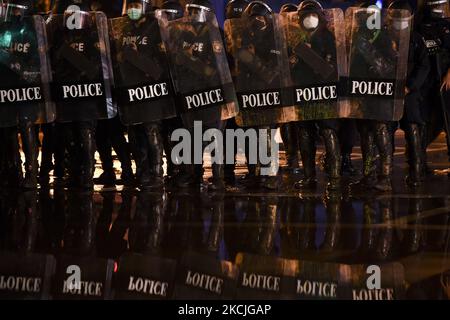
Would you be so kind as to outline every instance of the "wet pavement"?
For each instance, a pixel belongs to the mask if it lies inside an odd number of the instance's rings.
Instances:
[[[450,219],[450,180],[447,176],[448,162],[443,136],[428,149],[429,164],[436,171],[419,190],[409,190],[404,183],[406,165],[401,136],[397,136],[394,185],[394,193],[377,193],[366,190],[351,193],[347,187],[352,178],[346,177],[341,192],[326,193],[321,172],[318,191],[301,193],[291,187],[301,174],[291,174],[283,167],[280,174],[281,189],[274,193],[245,187],[240,177],[246,170],[239,166],[237,184],[221,194],[206,190],[180,190],[168,188],[163,192],[140,192],[129,190],[103,191],[99,185],[94,192],[76,192],[54,189],[23,193],[5,189],[0,196],[0,298],[61,299],[148,299],[155,298],[178,299],[403,299],[450,299],[450,259],[449,255]],[[370,283],[379,270],[380,287],[372,288]],[[355,167],[361,166],[359,149],[353,155]],[[70,282],[77,273],[80,281]]]

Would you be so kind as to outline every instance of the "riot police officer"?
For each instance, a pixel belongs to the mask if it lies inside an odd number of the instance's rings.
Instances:
[[[316,144],[315,140],[317,128],[324,142],[326,151],[326,172],[328,176],[328,186],[329,190],[335,190],[340,188],[341,178],[341,157],[339,140],[337,135],[338,121],[334,119],[316,121],[301,121],[299,124],[299,142],[304,171],[304,178],[295,184],[297,188],[313,188],[317,185],[315,164]],[[325,19],[322,12],[323,8],[319,2],[311,0],[305,0],[299,6],[298,11],[300,22],[305,30],[310,34],[310,45],[312,49],[319,53],[325,59],[331,63],[336,60],[336,42],[332,33],[324,27]],[[300,78],[306,71],[311,76],[315,75],[306,63],[302,61],[298,61],[296,65],[297,72],[293,73]],[[301,84],[301,78],[297,80]]]
[[[171,53],[176,55],[175,59],[178,79],[177,82],[185,89],[190,91],[192,87],[206,87],[208,81],[210,86],[222,82],[218,70],[215,70],[216,64],[216,54],[222,54],[223,50],[223,39],[218,38],[211,42],[210,33],[211,32],[207,17],[214,13],[214,8],[212,4],[209,0],[196,0],[186,5],[186,13],[191,21],[191,28],[181,31],[178,35],[178,48],[174,49],[180,53]],[[193,134],[195,122],[201,121],[203,130],[214,129],[222,131],[225,126],[225,122],[222,117],[222,110],[227,109],[232,103],[225,103],[222,105],[214,106],[190,113],[186,111],[182,116],[184,126],[190,129]],[[192,186],[197,187],[203,182],[203,165],[192,162],[189,164],[185,165],[185,172],[177,179],[176,183],[178,187],[184,188]],[[213,174],[209,188],[213,190],[223,190],[225,186],[224,181],[224,164],[219,162],[212,162],[212,174]],[[206,68],[210,65],[213,65],[209,70],[197,69],[194,65],[199,67],[199,63]],[[202,150],[207,146],[203,143]]]
[[[450,151],[449,122],[449,103],[447,97],[448,91],[450,88],[450,36],[449,5],[447,0],[440,0],[438,1],[426,1],[423,20],[419,26],[419,31],[424,40],[430,62],[430,73],[421,91],[425,104],[423,108],[426,123],[423,130],[424,134],[423,140],[424,156],[426,156],[426,148],[440,133],[443,129],[446,131],[447,147]],[[424,160],[424,167],[427,168],[426,157]]]
[[[257,149],[254,155],[250,144],[246,146],[246,153],[248,172],[245,183],[250,187],[260,187],[272,190],[277,189],[279,181],[277,176],[278,172],[278,154],[274,155],[272,145],[274,141],[273,132],[279,123],[288,122],[291,118],[284,120],[289,108],[282,90],[287,87],[287,78],[283,69],[287,60],[286,51],[280,45],[283,35],[277,32],[277,28],[280,28],[280,19],[267,4],[261,1],[251,1],[243,13],[241,19],[231,19],[227,21],[227,36],[233,41],[228,50],[233,56],[236,67],[234,79],[236,90],[241,97],[241,109],[236,119],[239,126],[246,127],[259,131],[259,135],[256,139]],[[268,90],[278,91],[280,99],[276,108],[267,108],[267,104],[254,108],[248,108],[244,102],[244,96],[258,92],[266,96]],[[261,148],[265,148],[271,160],[263,165]]]
[[[150,117],[152,121],[146,120],[136,121],[136,114],[132,114],[131,107],[119,101],[119,107],[121,110],[122,120],[128,127],[129,139],[135,156],[137,184],[140,189],[150,189],[161,188],[163,184],[163,143],[161,118],[157,117]],[[129,51],[134,52],[138,55],[141,50],[146,54],[151,53],[157,56],[161,47],[160,43],[153,43],[160,39],[160,35],[152,36],[147,33],[156,32],[160,29],[151,27],[156,22],[156,18],[148,15],[152,12],[152,5],[150,0],[127,0],[125,8],[125,12],[127,16],[126,23],[130,25],[123,33],[120,40],[122,52],[115,52],[123,58],[115,60],[115,66],[118,70],[116,78],[120,78],[122,86],[127,83],[134,84],[139,81],[148,81],[142,66],[136,66],[129,62],[128,55],[134,55]],[[140,41],[132,41],[127,45],[123,45],[128,39],[136,38],[143,39]],[[123,117],[124,113],[128,111],[124,108],[129,108],[130,116]],[[116,44],[115,51],[119,50]],[[149,114],[152,110],[147,110]]]
[[[130,186],[134,184],[134,177],[131,165],[131,159],[129,147],[124,135],[125,129],[118,116],[112,119],[102,119],[97,122],[96,133],[96,141],[97,149],[101,161],[103,172],[98,178],[94,179],[94,183],[106,186],[113,186],[117,183],[111,151],[113,147],[121,164],[121,181],[123,185]],[[120,16],[122,12],[122,6],[119,7],[122,1],[117,1],[113,2],[94,0],[89,2],[91,11],[101,11],[105,13],[109,19]]]
[[[282,138],[286,156],[287,168],[290,169],[295,170],[299,168],[299,143],[298,138],[299,134],[298,129],[298,125],[295,123],[288,123],[280,125],[280,131]],[[298,6],[292,3],[285,3],[280,9],[280,14],[291,12],[294,12],[298,10]]]
[[[167,169],[167,181],[170,183],[175,182],[177,178],[182,174],[184,169],[182,164],[177,165],[171,161],[171,156],[173,145],[171,138],[173,131],[179,128],[183,128],[182,119],[178,116],[173,118],[163,120],[163,124],[162,128],[163,132],[164,148],[164,152],[166,157]],[[183,17],[183,8],[180,3],[176,0],[165,0],[159,10],[164,13],[169,21],[179,19]]]
[[[393,167],[393,132],[392,128],[396,123],[392,121],[370,120],[357,120],[357,127],[361,137],[361,146],[363,157],[363,178],[351,185],[354,188],[373,188],[379,191],[387,192],[392,190],[392,183],[391,179]],[[350,53],[352,60],[350,63],[350,72],[354,72],[361,76],[381,78],[395,78],[395,71],[396,66],[394,60],[397,56],[395,52],[394,41],[392,41],[390,31],[373,29],[368,28],[367,23],[367,14],[365,13],[357,17],[359,25],[355,33],[354,52]],[[392,101],[388,100],[384,101],[376,98],[374,100],[368,99],[364,100],[364,105],[360,107],[366,110],[387,110],[391,107]],[[377,150],[379,154],[380,169],[377,177],[376,157],[375,153]],[[360,8],[367,8],[374,3],[370,2],[364,2],[360,4]]]
[[[92,189],[95,160],[95,136],[96,120],[104,118],[113,118],[117,111],[112,102],[111,87],[111,68],[108,47],[103,41],[108,41],[106,20],[99,15],[89,12],[90,8],[88,4],[80,1],[60,1],[55,4],[56,13],[64,13],[64,15],[56,15],[47,21],[53,76],[55,85],[57,112],[57,122],[63,123],[66,136],[69,159],[70,186],[75,188]],[[72,92],[69,96],[63,92],[71,88]],[[99,19],[93,24],[94,17]],[[83,88],[92,88],[85,92]],[[94,86],[98,90],[91,90]],[[64,85],[67,83],[76,85]]]
[[[423,180],[424,153],[422,140],[424,127],[426,119],[426,113],[424,109],[424,98],[422,95],[422,89],[424,86],[430,70],[430,62],[428,58],[426,48],[421,35],[414,31],[411,33],[408,66],[407,81],[405,91],[405,108],[404,115],[400,122],[401,127],[404,131],[407,144],[407,151],[409,167],[409,174],[406,180],[407,184],[412,187],[420,186]],[[395,13],[392,15],[394,26],[400,30],[408,27],[411,23],[411,17],[404,18]],[[408,2],[403,0],[398,0],[391,3],[388,9],[399,9],[406,10],[412,14],[412,9]]]
[[[6,162],[9,168],[17,172],[17,175],[9,173],[8,176],[12,176],[16,183],[19,183],[25,189],[37,189],[38,161],[38,150],[36,130],[34,125],[38,118],[35,104],[31,103],[27,103],[18,109],[18,130],[20,134],[22,143],[22,147],[25,157],[25,175],[23,181],[21,178],[22,170],[17,138],[17,127],[4,128],[4,143],[7,149],[5,154]],[[24,0],[12,0],[4,5],[4,19],[22,28],[28,28],[20,24],[21,18],[35,14],[32,1]],[[17,52],[21,57],[22,62],[17,62],[16,65],[18,72],[30,72],[24,65],[34,63],[35,59],[32,55],[32,49],[27,51]],[[28,42],[33,40],[25,38],[21,41]],[[8,78],[7,74],[1,76]],[[26,78],[25,73],[22,77]]]
[[[225,19],[231,19],[240,18],[246,7],[248,6],[249,2],[248,0],[232,0],[227,3],[225,9]],[[224,175],[225,183],[231,185],[235,182],[235,163],[226,163],[224,167]],[[236,75],[236,71],[234,67],[234,63],[232,55],[227,52],[227,57],[230,70],[233,79]],[[234,129],[234,130],[238,128],[235,118],[227,120],[226,127],[228,129]],[[225,153],[233,152],[235,160],[237,152],[237,147],[235,146],[234,150],[226,150],[225,146]],[[227,42],[227,46],[231,45]],[[224,140],[224,145],[226,144]]]

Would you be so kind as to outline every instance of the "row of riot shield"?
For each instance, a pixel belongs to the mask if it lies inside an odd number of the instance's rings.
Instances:
[[[171,21],[161,12],[150,13],[135,21],[125,17],[108,20],[102,12],[75,12],[71,15],[52,15],[46,20],[38,16],[0,22],[0,39],[2,75],[0,93],[0,126],[14,126],[22,119],[37,122],[58,121],[62,122],[113,118],[117,113],[117,105],[122,121],[127,125],[181,116],[186,127],[191,127],[196,120],[212,125],[235,116],[240,126],[258,126],[305,120],[317,120],[335,118],[356,118],[382,120],[398,120],[402,117],[411,19],[409,13],[399,10],[376,10],[369,8],[350,8],[345,14],[339,9],[320,10],[318,27],[312,30],[305,27],[301,11],[278,15],[246,16],[225,21],[225,46],[215,15],[207,12],[205,21],[199,21],[189,16]]]
[[[312,29],[306,27],[302,11],[281,14],[251,17],[244,15],[240,18],[225,20],[225,30],[227,49],[233,63],[231,66],[240,108],[237,123],[242,126],[268,125],[292,121],[317,120],[339,118],[353,118],[395,121],[402,117],[405,92],[405,83],[412,18],[408,12],[403,10],[384,10],[369,8],[350,8],[345,14],[339,9],[328,9],[318,12],[318,25]]]
[[[11,17],[0,22],[0,65],[2,73],[0,80],[0,127],[15,126],[22,121],[38,123],[48,123],[56,120],[62,122],[91,120],[114,117],[117,112],[112,100],[112,74],[109,50],[108,32],[106,16],[101,12],[83,14],[82,23],[75,23],[66,15],[52,15],[46,20],[41,16]]]
[[[8,127],[15,126],[21,121],[44,122],[54,120],[54,108],[50,98],[50,81],[51,77],[48,58],[45,50],[46,46],[45,27],[44,21],[39,15],[18,20],[12,19],[6,19],[0,23],[0,127]]]

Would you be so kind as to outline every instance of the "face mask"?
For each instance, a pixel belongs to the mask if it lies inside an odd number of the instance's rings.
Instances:
[[[406,30],[409,26],[409,22],[407,21],[394,21],[393,24],[394,29],[399,31],[404,30]]]
[[[141,18],[142,14],[142,10],[137,8],[131,8],[127,10],[127,14],[130,19],[133,20],[139,20]]]
[[[310,16],[305,17],[303,21],[303,26],[307,29],[313,29],[317,28],[319,23],[319,19],[317,16],[313,15],[308,15]]]

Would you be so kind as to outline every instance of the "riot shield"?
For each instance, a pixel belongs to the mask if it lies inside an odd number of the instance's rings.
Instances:
[[[212,13],[206,13],[206,22],[197,22],[192,17],[187,16],[177,20],[169,21],[162,14],[159,19],[164,43],[169,52],[171,72],[175,89],[179,97],[178,110],[186,127],[192,127],[195,121],[202,121],[204,125],[214,124],[221,120],[225,120],[234,117],[238,111],[237,100],[221,35],[218,26],[216,16]]]
[[[409,42],[412,19],[408,11],[394,9],[382,10],[370,8],[349,8],[346,12],[346,28],[351,28],[347,31],[349,44],[348,79],[345,83],[345,91],[348,102],[343,113],[345,117],[377,120],[382,121],[397,121],[402,117],[404,105],[405,87],[409,47]]]
[[[244,16],[240,18],[226,20],[224,27],[227,43],[227,50],[234,63],[233,69],[235,73],[234,82],[239,101],[240,111],[236,119],[239,126],[260,126],[288,122],[296,120],[289,88],[289,76],[287,50],[281,23],[281,16],[274,14],[268,17],[254,17]]]
[[[1,74],[0,85],[0,127],[16,126],[19,121],[31,121],[37,123],[53,122],[55,115],[54,105],[51,101],[50,86],[50,70],[46,53],[47,43],[44,20],[41,16],[24,17],[19,20],[3,21],[0,25],[0,70]]]
[[[339,118],[341,102],[339,88],[339,81],[346,71],[345,25],[342,9],[327,9],[319,11],[319,23],[317,28],[311,30],[304,27],[303,23],[304,17],[301,12],[294,12],[283,15],[283,23],[288,49],[290,77],[292,84],[292,94],[298,120],[315,120]]]
[[[47,21],[47,31],[49,39],[51,63],[53,75],[52,95],[56,104],[57,122],[64,122],[81,121],[113,118],[117,112],[116,107],[113,103],[111,91],[112,80],[112,69],[111,65],[108,33],[106,16],[100,12],[92,12],[85,16],[84,24],[77,25],[73,19],[65,19],[64,15],[51,15]],[[80,14],[74,11],[73,15]]]
[[[114,69],[115,85],[115,91],[121,119],[124,124],[134,124],[155,121],[175,117],[176,112],[167,56],[161,38],[158,21],[154,14],[149,14],[137,21],[130,20],[127,16],[109,20],[110,32],[112,39],[112,57]]]

